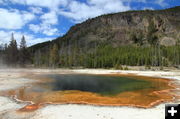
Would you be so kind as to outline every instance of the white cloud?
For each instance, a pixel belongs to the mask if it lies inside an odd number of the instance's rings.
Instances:
[[[46,34],[48,36],[56,35],[58,31],[58,29],[54,28],[50,28],[48,29],[43,31],[43,34]]]
[[[54,28],[50,25],[44,24],[37,25],[33,24],[30,24],[29,27],[29,29],[36,33],[40,33],[44,34],[48,36],[57,35],[58,33],[58,29]]]
[[[31,8],[33,13],[37,14],[41,14],[42,8],[40,7],[43,7],[48,8],[51,12],[48,13],[44,16],[45,18],[50,17],[55,19],[47,19],[46,22],[48,21],[52,23],[55,22],[56,22],[58,13],[61,15],[65,16],[72,19],[76,22],[81,22],[89,18],[95,17],[104,14],[118,12],[129,10],[131,9],[129,5],[127,3],[125,6],[124,1],[125,3],[138,2],[156,4],[163,6],[167,5],[165,2],[165,0],[131,0],[86,0],[86,2],[81,2],[77,0],[42,0],[44,1],[38,0],[0,0],[1,1],[3,1],[7,3],[21,4],[33,7],[34,8]],[[38,7],[37,9],[35,8]]]
[[[30,7],[29,9],[32,13],[37,14],[43,14],[43,11],[41,7]]]
[[[33,35],[26,33],[18,32],[14,31],[10,31],[6,32],[2,30],[0,30],[0,45],[1,43],[5,44],[3,43],[8,43],[10,42],[11,34],[14,33],[14,36],[18,44],[20,43],[22,36],[23,35],[24,35],[28,46],[30,46],[38,43],[47,41],[55,39],[54,37],[50,37],[40,38],[36,37]]]
[[[58,24],[58,16],[55,11],[51,11],[51,12],[46,13],[41,16],[40,19],[41,19],[41,23],[37,24],[39,25],[35,24],[31,24],[29,25],[29,29],[36,33],[40,33],[44,34],[48,36],[56,35],[58,31],[58,29],[53,27],[53,26]]]
[[[30,5],[33,6],[46,7],[44,8],[54,9],[55,10],[56,9],[57,10],[59,6],[66,6],[67,5],[69,0],[4,0],[4,1],[16,4]]]
[[[161,5],[159,6],[164,7],[168,5],[169,4],[165,3],[165,0],[158,0],[154,3]]]
[[[109,13],[125,11],[130,9],[130,7],[129,6],[125,6],[121,0],[93,0],[89,0],[88,3],[84,3],[76,1],[73,1],[69,3],[69,6],[68,6],[66,11],[63,10],[59,11],[59,14],[63,15],[72,19],[77,22],[80,22],[85,20],[89,18],[95,17],[100,15]]]
[[[39,33],[41,31],[41,27],[39,25],[31,24],[29,25],[29,29],[36,33]]]
[[[167,5],[164,0],[110,0],[85,0],[85,2],[80,1],[76,0],[0,0],[0,4],[2,5],[6,5],[10,8],[12,4],[16,4],[23,5],[27,7],[26,11],[21,11],[16,9],[11,9],[9,10],[4,8],[0,8],[0,28],[8,30],[14,30],[19,29],[23,30],[23,26],[28,25],[30,30],[31,30],[35,33],[46,34],[44,35],[51,36],[59,34],[57,29],[56,27],[59,23],[58,19],[59,15],[64,16],[75,22],[81,22],[86,20],[86,19],[95,17],[104,14],[126,11],[131,9],[130,4],[130,3],[135,2],[141,2],[147,4],[157,4],[163,7]],[[29,41],[33,43],[43,41],[44,38],[36,38],[32,35],[28,34],[26,34],[28,39],[30,39]],[[10,32],[0,31],[0,42],[2,42],[2,39],[8,39],[10,34],[12,34]],[[14,31],[16,34],[17,38],[21,37],[22,33]],[[35,23],[31,22],[32,21],[36,19],[34,18],[37,18]],[[31,11],[31,12],[32,13],[28,12],[27,11]]]
[[[7,29],[20,29],[26,24],[35,18],[36,17],[32,14],[27,12],[22,11],[24,12],[21,12],[17,10],[14,9],[10,10],[5,9],[1,8],[0,9],[0,28]]]
[[[40,17],[43,21],[44,24],[52,24],[53,25],[58,23],[58,17],[56,13],[57,12],[52,11],[50,12],[45,14]]]
[[[52,23],[55,22],[56,22],[57,16],[56,14],[60,13],[60,15],[63,15],[72,19],[76,21],[83,21],[89,18],[95,17],[100,15],[115,12],[117,12],[129,10],[130,8],[129,6],[125,6],[122,1],[124,0],[86,0],[86,3],[75,0],[42,0],[44,1],[38,0],[5,0],[6,2],[9,1],[10,3],[27,5],[39,7],[43,7],[47,8],[52,12],[50,12],[45,15],[41,17],[47,19],[46,22],[48,21]],[[50,18],[54,18],[54,20],[52,19]],[[143,1],[145,0],[140,0]]]
[[[0,0],[0,4],[3,4],[4,3],[3,0]]]
[[[44,1],[38,0],[23,0],[26,1],[27,6],[28,5],[31,5],[45,7],[52,8],[50,9],[56,8],[60,5],[63,6],[67,5],[67,0],[42,0]]]

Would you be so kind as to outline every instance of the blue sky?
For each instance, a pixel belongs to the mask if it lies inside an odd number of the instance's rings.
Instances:
[[[27,43],[29,46],[37,43],[46,41],[51,40],[64,34],[68,31],[70,27],[77,23],[80,23],[88,19],[104,14],[113,13],[131,10],[155,9],[163,9],[172,7],[176,6],[180,6],[180,0],[0,0],[0,44],[4,43],[8,43],[10,39],[12,33],[14,33],[15,39],[19,42],[21,39],[22,35],[25,35]]]

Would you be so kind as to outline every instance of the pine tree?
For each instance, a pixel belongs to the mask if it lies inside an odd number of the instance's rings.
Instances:
[[[19,61],[20,65],[24,67],[28,60],[29,55],[27,50],[26,41],[24,36],[23,35],[20,43],[19,59]]]
[[[17,65],[18,59],[18,52],[17,43],[15,39],[14,40],[14,36],[12,32],[11,40],[7,50],[8,50],[7,53],[8,56],[7,59],[9,65],[13,65],[13,66]]]

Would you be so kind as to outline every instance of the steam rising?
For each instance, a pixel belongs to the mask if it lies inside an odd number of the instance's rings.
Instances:
[[[6,65],[0,55],[0,69],[8,68],[7,67],[7,65]]]

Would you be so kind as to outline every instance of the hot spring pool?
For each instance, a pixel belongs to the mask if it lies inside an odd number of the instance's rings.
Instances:
[[[70,104],[68,103],[75,104],[86,104],[116,106],[131,106],[146,107],[150,107],[161,102],[170,101],[173,99],[173,95],[170,95],[169,90],[174,88],[169,84],[170,80],[161,78],[149,77],[133,75],[110,74],[102,75],[78,74],[44,74],[42,75],[35,75],[34,77],[40,82],[34,83],[29,86],[25,86],[21,88],[15,90],[11,90],[3,92],[0,92],[1,95],[9,96],[16,95],[17,98],[24,101],[31,101],[37,104],[47,103]]]
[[[58,91],[75,90],[89,92],[97,93],[103,95],[114,95],[127,91],[133,91],[138,90],[151,88],[155,88],[152,84],[152,82],[144,80],[140,80],[136,78],[130,77],[109,76],[92,75],[74,74],[55,74],[46,76],[52,79],[52,82],[43,84],[42,85],[47,86],[48,84],[52,91]]]

